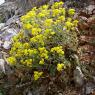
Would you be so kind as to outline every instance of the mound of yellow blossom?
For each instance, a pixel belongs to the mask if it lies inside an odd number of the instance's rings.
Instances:
[[[43,74],[44,73],[44,69],[45,67],[45,72],[49,73],[50,71],[50,69],[55,69],[55,74],[58,70],[59,72],[65,69],[63,68],[66,67],[66,62],[65,53],[64,49],[66,45],[69,46],[74,46],[75,42],[74,44],[71,42],[75,41],[76,43],[77,39],[76,36],[75,28],[77,25],[78,21],[73,19],[73,15],[75,14],[75,10],[73,9],[65,10],[67,9],[63,8],[63,2],[57,2],[52,5],[53,6],[45,5],[44,5],[39,8],[34,7],[34,8],[25,15],[21,17],[22,27],[23,25],[23,27],[18,35],[18,36],[13,37],[13,42],[12,47],[10,51],[10,57],[8,58],[7,59],[10,65],[15,66],[13,65],[17,66],[18,65],[31,68],[34,72],[34,80],[38,80]],[[69,16],[66,15],[68,14]],[[55,68],[52,68],[53,67]]]

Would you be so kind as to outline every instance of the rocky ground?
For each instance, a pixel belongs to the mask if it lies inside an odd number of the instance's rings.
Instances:
[[[80,19],[79,27],[78,31],[81,31],[78,33],[79,41],[79,50],[78,50],[80,58],[81,66],[81,68],[76,69],[75,72],[79,71],[75,75],[75,77],[78,76],[78,79],[81,78],[82,74],[87,77],[80,81],[83,82],[82,85],[81,89],[77,87],[73,87],[73,82],[71,86],[66,87],[66,90],[65,88],[63,93],[62,91],[57,89],[58,94],[56,95],[95,95],[95,59],[95,9],[94,0],[91,2],[90,3],[92,4],[88,4],[84,2],[81,2],[87,7],[81,6],[83,7],[79,8],[83,10],[79,10],[76,6],[78,3],[73,2],[73,3],[75,6],[70,6],[72,5],[72,2],[69,2],[69,0],[65,2],[65,7],[72,7],[76,8],[77,12],[77,13],[75,16]],[[0,87],[2,86],[2,82],[3,84],[6,81],[6,75],[11,75],[11,79],[10,76],[7,79],[10,79],[8,80],[9,84],[5,85],[5,88],[13,82],[14,78],[14,76],[12,76],[12,70],[8,65],[6,61],[6,57],[8,56],[8,50],[10,50],[12,42],[12,40],[11,38],[16,35],[17,35],[21,28],[21,23],[19,19],[20,16],[24,14],[23,10],[22,10],[24,6],[23,7],[19,7],[18,5],[18,1],[16,0],[13,2],[15,0],[6,0],[6,2],[4,4],[0,5],[0,21],[3,23],[0,23],[0,72],[2,72],[5,74],[2,76],[0,76]],[[44,87],[34,90],[34,92],[29,91],[31,90],[26,89],[23,93],[24,93],[23,95],[39,95],[39,90],[43,88]],[[26,9],[25,12],[33,6],[25,6]],[[39,3],[32,5],[39,5],[44,4],[44,2],[40,4]],[[10,94],[7,95],[15,95],[11,92],[13,91],[10,91]],[[18,89],[21,85],[16,85]],[[26,84],[22,84],[22,86],[25,85],[27,85],[27,82]],[[77,81],[76,77],[75,79],[75,83]],[[19,0],[19,2],[22,2],[22,0]],[[21,95],[22,94],[15,94],[17,95]],[[54,95],[52,94],[47,94],[48,95]],[[80,0],[80,2],[78,1],[80,4],[81,0]],[[29,3],[30,2],[26,3],[29,4]],[[8,90],[10,88],[9,86]],[[47,95],[45,94],[43,94],[43,95]],[[30,1],[32,0],[28,0]],[[76,1],[78,0],[74,0]],[[11,90],[13,90],[12,88]],[[25,94],[26,93],[28,94]]]

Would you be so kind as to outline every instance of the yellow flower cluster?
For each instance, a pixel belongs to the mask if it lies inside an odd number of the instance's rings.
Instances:
[[[63,52],[62,46],[59,46],[51,48],[51,52],[55,52],[59,54],[61,56],[65,55],[64,54],[64,50]]]
[[[39,64],[43,65],[45,63],[43,58],[42,58],[39,63]]]
[[[44,36],[41,34],[35,36],[31,38],[30,39],[31,44],[32,43],[36,43],[37,44],[38,43],[42,45],[43,47],[44,45]]]
[[[39,35],[37,34],[41,33],[41,28],[32,28],[31,34],[34,36]]]
[[[42,76],[43,72],[34,71],[34,80],[37,80]]]
[[[62,63],[58,63],[57,65],[57,69],[59,72],[63,70],[64,67],[65,69],[65,65]]]
[[[6,59],[8,60],[7,61],[12,65],[16,64],[16,58],[14,57],[10,57]]]
[[[62,7],[64,3],[62,2],[56,2],[52,5],[52,9],[55,9],[62,8]]]
[[[33,68],[37,70],[39,70],[38,67],[38,66],[43,68],[46,66],[51,67],[49,66],[54,65],[57,69],[58,71],[62,71],[65,66],[64,65],[64,59],[65,59],[63,47],[61,45],[65,42],[64,35],[66,33],[70,33],[72,29],[73,31],[77,25],[78,21],[73,19],[73,15],[75,14],[75,10],[73,9],[69,9],[67,12],[66,9],[62,7],[64,3],[62,2],[57,2],[52,5],[53,6],[45,5],[44,5],[38,8],[35,7],[30,10],[30,11],[20,18],[20,19],[22,23],[22,27],[23,27],[20,32],[17,36],[13,37],[13,43],[12,47],[10,51],[10,58],[9,56],[8,61],[11,65],[15,65],[18,64]],[[34,72],[34,80],[37,80],[42,76],[43,72],[35,71]],[[56,55],[57,53],[57,58],[56,56],[54,57],[53,55]],[[62,42],[63,40],[64,38],[64,42]],[[69,15],[66,14],[68,13]],[[58,63],[61,62],[63,63]],[[56,65],[57,62],[57,67]],[[52,64],[53,62],[54,64]],[[67,16],[69,17],[66,17]],[[69,32],[66,32],[67,31]]]
[[[73,9],[69,9],[68,12],[68,14],[72,16],[73,15],[75,14],[75,10]]]
[[[48,59],[48,52],[45,47],[40,47],[42,48],[39,47],[38,49],[40,53],[39,53],[41,58]]]
[[[53,20],[51,19],[46,19],[44,23],[45,26],[51,26],[53,24]]]
[[[30,59],[25,59],[27,60],[20,60],[21,64],[26,65],[24,66],[32,67],[32,61],[34,60]]]

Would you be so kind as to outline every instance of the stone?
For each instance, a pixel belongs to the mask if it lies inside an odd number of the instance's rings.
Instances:
[[[17,35],[17,34],[19,30],[17,31],[16,29],[12,28],[8,28],[5,30],[4,31],[2,34],[2,36],[1,36],[4,41],[8,41],[11,40],[12,37],[16,35]]]
[[[6,49],[10,49],[11,47],[11,42],[9,41],[5,41],[3,45],[3,48]]]
[[[95,84],[91,82],[89,82],[86,84],[85,91],[86,89],[85,93],[86,91],[86,95],[91,95],[89,94],[93,95],[92,94],[95,89]]]
[[[0,47],[2,47],[3,42],[0,40]]]
[[[78,66],[76,66],[76,69],[74,71],[74,81],[76,86],[78,87],[82,87],[84,83],[84,76],[82,72],[80,67]]]
[[[0,29],[2,29],[5,25],[5,23],[0,23]]]
[[[0,59],[0,70],[5,73],[5,63],[4,59]]]
[[[1,5],[0,6],[0,16],[2,19],[1,18],[2,22],[6,22],[7,20],[15,15],[15,11],[18,9],[16,3],[12,2],[6,2]]]
[[[95,10],[95,5],[88,5],[90,6],[86,7],[87,14],[93,14],[93,10]]]
[[[33,95],[31,91],[30,92],[29,90],[27,95]]]

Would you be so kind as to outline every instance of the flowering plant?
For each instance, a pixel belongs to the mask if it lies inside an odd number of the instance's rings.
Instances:
[[[38,80],[41,76],[45,77],[48,75],[54,75],[58,72],[60,72],[68,66],[69,66],[70,61],[66,59],[65,55],[65,50],[66,46],[67,46],[72,49],[76,48],[77,44],[77,35],[75,31],[75,27],[77,26],[78,21],[73,19],[74,13],[75,15],[75,10],[73,9],[65,10],[67,9],[63,8],[63,2],[57,2],[52,5],[53,6],[44,5],[38,8],[35,7],[25,15],[21,17],[22,25],[23,27],[18,35],[18,36],[13,37],[13,42],[12,47],[10,51],[10,57],[7,59],[10,64],[11,65],[18,66],[16,67],[20,66],[32,69],[32,70],[34,73],[33,78],[34,76],[34,80]]]

